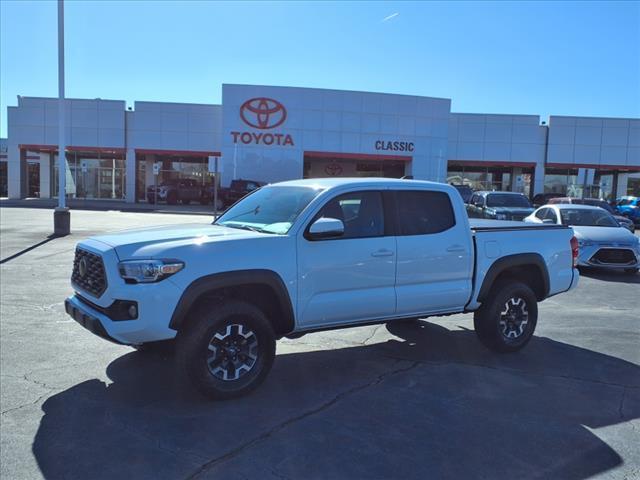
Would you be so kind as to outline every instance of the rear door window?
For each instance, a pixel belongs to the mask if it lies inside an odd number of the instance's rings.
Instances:
[[[398,223],[398,234],[403,236],[414,235],[434,234],[450,229],[456,224],[454,212],[449,195],[443,192],[429,191],[408,191],[402,190],[396,192]]]
[[[556,223],[558,222],[558,218],[556,213],[554,209],[550,208],[545,210],[547,210],[547,211],[544,217],[544,219],[549,219]]]
[[[535,217],[541,220],[543,220],[548,210],[551,210],[548,208],[541,208],[543,209],[539,209],[535,214]]]

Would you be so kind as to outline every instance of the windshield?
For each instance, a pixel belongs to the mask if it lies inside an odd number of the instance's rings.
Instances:
[[[304,209],[322,190],[318,188],[291,186],[268,186],[257,190],[240,201],[221,216],[214,224],[234,228],[253,230],[267,233],[286,234],[298,216]]]
[[[531,205],[529,201],[524,195],[510,194],[491,194],[487,196],[487,207],[510,207],[531,208]]]
[[[589,226],[612,227],[619,227],[619,225],[613,217],[607,212],[599,208],[587,209],[568,209],[560,209],[562,223],[563,225],[572,226]]]

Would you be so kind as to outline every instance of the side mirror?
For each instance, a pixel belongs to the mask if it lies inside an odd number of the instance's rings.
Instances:
[[[339,237],[344,234],[344,223],[339,219],[322,217],[318,219],[309,227],[308,238],[316,240],[317,239],[323,239]]]

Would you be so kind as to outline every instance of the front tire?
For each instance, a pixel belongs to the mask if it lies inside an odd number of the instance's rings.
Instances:
[[[263,382],[271,368],[275,357],[275,335],[268,319],[260,309],[246,302],[232,300],[214,304],[206,304],[197,310],[187,328],[179,333],[176,353],[179,370],[188,378],[198,391],[210,399],[223,400],[237,397],[247,394]]]
[[[514,352],[523,348],[530,340],[534,333],[537,322],[537,299],[530,287],[523,283],[516,281],[501,281],[493,287],[493,291],[481,307],[474,315],[474,327],[481,342],[488,348],[494,351],[502,353]]]

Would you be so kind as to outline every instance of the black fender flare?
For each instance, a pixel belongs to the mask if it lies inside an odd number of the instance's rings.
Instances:
[[[275,271],[264,269],[253,269],[216,273],[196,279],[186,288],[177,304],[170,321],[169,327],[178,331],[185,320],[190,309],[204,294],[220,289],[238,287],[246,285],[266,285],[274,292],[282,314],[282,318],[278,318],[274,327],[277,333],[284,335],[294,330],[295,322],[292,303],[287,289],[281,277]]]
[[[485,301],[497,277],[502,273],[510,268],[528,266],[534,266],[538,268],[541,274],[542,282],[542,293],[537,300],[542,300],[549,295],[550,287],[550,282],[548,268],[542,256],[537,253],[522,253],[520,254],[508,255],[497,260],[492,264],[484,278],[476,300],[479,302]]]

